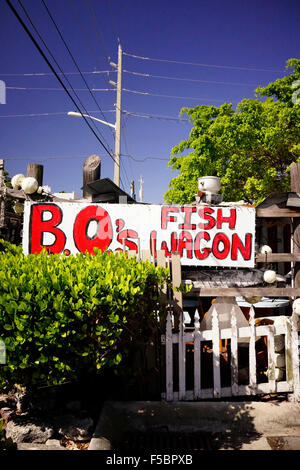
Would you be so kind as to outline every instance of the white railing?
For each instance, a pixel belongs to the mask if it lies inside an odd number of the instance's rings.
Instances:
[[[237,327],[236,310],[232,309],[231,324],[230,328],[219,328],[219,313],[215,306],[212,316],[212,329],[201,331],[198,311],[195,312],[193,329],[184,325],[183,313],[179,314],[179,327],[175,331],[172,319],[172,311],[168,312],[166,324],[166,334],[162,336],[162,342],[165,346],[166,368],[166,391],[162,394],[162,398],[168,401],[185,400],[194,400],[274,393],[290,392],[294,401],[300,401],[299,358],[298,341],[298,316],[295,312],[291,317],[281,316],[274,320],[273,324],[256,326],[254,308],[250,308],[249,327]],[[212,388],[204,388],[201,382],[201,373],[203,349],[201,344],[209,341],[212,345],[212,367],[213,383]],[[266,382],[258,383],[257,364],[256,341],[261,337],[266,338],[267,358]],[[229,350],[227,357],[230,358],[230,386],[221,387],[220,340],[227,340]],[[248,366],[248,383],[241,385],[239,381],[238,344],[242,341],[248,343],[249,347]],[[192,346],[193,358],[193,389],[188,390],[186,385],[187,361],[186,346],[188,342]],[[175,388],[174,375],[178,376],[178,383]],[[178,349],[178,353],[174,354],[175,344]]]

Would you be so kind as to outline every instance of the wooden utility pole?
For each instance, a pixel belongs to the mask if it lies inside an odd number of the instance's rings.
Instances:
[[[83,187],[87,184],[97,180],[100,179],[101,175],[101,161],[99,156],[97,155],[90,155],[85,161],[83,167]],[[90,193],[85,189],[83,189],[83,197],[87,199],[90,195]]]
[[[118,186],[120,186],[120,160],[121,138],[121,112],[122,114],[121,108],[122,86],[122,48],[119,42],[118,51],[118,57],[117,80],[117,88],[116,117],[115,140],[115,153],[114,176],[114,183]]]
[[[0,228],[4,226],[5,216],[5,197],[3,193],[1,194],[0,195]],[[4,160],[2,159],[0,159],[0,189],[5,186],[4,171]]]
[[[144,181],[142,177],[143,176],[140,176],[140,180],[139,181],[140,185],[139,192],[139,202],[143,202],[143,185]]]
[[[43,184],[43,165],[33,163],[29,163],[27,167],[27,177],[34,177],[38,182],[39,186],[42,186]]]
[[[296,163],[291,165],[290,169],[291,183],[291,192],[294,192],[300,195],[300,163]],[[293,254],[300,254],[300,218],[293,218],[292,225],[293,236],[292,251]],[[294,288],[300,288],[300,263],[295,261],[293,272],[294,270]]]

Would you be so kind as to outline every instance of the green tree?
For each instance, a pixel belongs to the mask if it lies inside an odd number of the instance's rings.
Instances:
[[[221,177],[221,191],[225,201],[245,200],[252,203],[258,203],[272,192],[288,191],[290,186],[289,167],[292,163],[300,161],[300,105],[295,86],[300,88],[300,59],[289,59],[285,67],[292,70],[290,74],[271,83],[265,87],[258,87],[255,91],[256,99],[243,99],[234,110],[231,103],[225,103],[218,107],[203,105],[192,108],[182,108],[181,114],[186,113],[194,125],[187,140],[182,141],[172,149],[168,166],[178,171],[178,175],[169,182],[169,189],[163,197],[167,203],[187,204],[193,202],[198,191],[198,178],[207,175]],[[180,155],[187,151],[192,151],[187,155]]]

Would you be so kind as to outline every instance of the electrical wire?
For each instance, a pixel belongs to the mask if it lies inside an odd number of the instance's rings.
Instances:
[[[49,9],[46,4],[45,0],[41,0],[41,1],[45,8],[47,13],[53,24],[58,34],[69,54],[72,60],[72,61],[80,75],[85,85],[96,105],[101,114],[105,121],[107,121],[107,117],[104,114],[89,86],[76,61],[73,55],[62,34]]]
[[[175,121],[183,123],[190,123],[192,122],[188,119],[177,118],[169,116],[157,115],[153,115],[145,113],[142,114],[142,113],[131,112],[124,110],[123,109],[122,113],[128,116],[138,117],[140,118],[155,119],[164,120]]]
[[[38,157],[34,157],[30,154],[30,159],[35,162],[39,161],[43,161],[55,159],[78,159],[82,158],[86,159],[89,155],[83,156],[85,155],[69,155],[63,156],[65,155],[59,156],[60,155]],[[130,154],[126,153],[121,153],[120,157],[126,157],[136,162],[144,163],[147,160],[153,160],[168,161],[171,159],[170,158],[151,156],[149,156],[138,158],[135,157]],[[4,156],[3,159],[8,161],[13,160],[27,161],[29,157],[27,157]],[[101,157],[106,157],[106,154],[98,155]]]
[[[208,83],[225,85],[240,86],[257,86],[256,84],[252,83],[233,82],[219,81],[209,80],[195,79],[178,77],[164,76],[145,73],[136,72],[123,69],[123,72],[126,73],[136,76],[148,78],[154,78],[172,80],[181,81],[185,81],[197,83]]]
[[[149,61],[154,61],[172,63],[186,65],[190,65],[203,67],[214,68],[226,69],[241,70],[247,71],[266,72],[273,72],[280,73],[283,71],[281,70],[271,69],[267,69],[247,67],[234,66],[228,65],[208,64],[191,62],[166,59],[162,59],[156,58],[145,57],[128,53],[123,51],[123,54],[132,58],[144,60]]]
[[[99,68],[101,68],[99,65],[97,54],[93,46],[93,45],[89,39],[89,35],[87,34],[84,26],[82,22],[79,14],[73,2],[73,0],[69,0],[69,2],[76,18],[77,22],[78,22],[83,35],[88,45],[93,57],[94,57],[95,62]],[[109,82],[104,75],[100,77],[104,80],[109,84]],[[93,23],[93,28],[94,28],[96,32],[97,40],[98,40],[97,30]],[[101,41],[100,44],[100,50],[102,50],[101,47]]]
[[[33,43],[36,48],[47,64],[61,85],[65,90],[71,100],[76,108],[82,116],[85,122],[88,126],[100,144],[104,149],[110,157],[115,162],[114,158],[91,126],[89,122],[85,117],[79,107],[72,95],[70,94],[65,85],[61,79],[45,54],[22,19],[12,4],[10,0],[6,0],[6,2],[9,7],[23,28]],[[20,1],[18,0],[24,11],[25,10]],[[32,24],[31,20],[30,21]]]
[[[23,117],[21,118],[28,117],[34,117],[51,116],[55,116],[62,115],[67,116],[67,111],[63,111],[65,112],[56,112],[38,113],[18,114],[4,115],[0,115],[0,118],[14,118]],[[115,112],[115,110],[105,110],[106,113],[113,112]],[[89,112],[94,114],[99,113],[99,111],[91,111]]]
[[[63,71],[50,50],[39,32],[32,21],[29,14],[28,13],[20,0],[17,0],[22,9],[30,23],[36,33],[49,54],[64,77],[71,89],[70,91],[72,90],[78,100],[80,104],[83,108],[86,114],[90,115],[89,114],[86,108],[82,102],[77,94],[68,78],[65,75]],[[92,126],[93,124],[94,129],[98,130],[99,133],[104,141],[105,141],[105,139],[98,127],[93,120],[92,122]],[[57,77],[61,83],[63,83],[59,78],[59,76],[57,76]],[[15,89],[22,89],[21,87],[19,88],[15,87]],[[109,147],[109,146],[106,142],[106,146]],[[50,92],[50,89],[46,90]],[[81,110],[80,113],[82,114]]]
[[[30,73],[0,73],[1,78],[2,77],[7,76],[12,76],[19,77],[17,76],[23,77],[27,77],[38,76],[36,77],[43,76],[53,76],[53,74],[51,73],[37,72],[32,72]],[[110,70],[99,70],[91,71],[81,72],[81,74],[86,75],[97,74],[102,74],[115,72],[117,71],[112,69]],[[79,72],[69,72],[59,73],[59,72],[56,74],[61,75],[80,75],[80,73]]]
[[[25,87],[11,86],[7,86],[6,89],[14,90],[29,91],[64,91],[60,88],[46,87]],[[72,87],[67,90],[69,91],[85,91],[85,92],[89,91],[88,89],[84,88],[74,88]],[[98,89],[91,88],[91,91],[98,91],[96,92],[105,91],[115,91],[115,89]],[[84,107],[83,103],[80,104]],[[87,114],[89,114],[88,111]]]
[[[178,99],[189,99],[206,101],[213,102],[219,102],[223,103],[225,101],[223,100],[211,98],[198,97],[184,96],[180,96],[161,94],[149,92],[145,92],[134,90],[130,90],[122,87],[122,91],[135,94],[149,96]]]

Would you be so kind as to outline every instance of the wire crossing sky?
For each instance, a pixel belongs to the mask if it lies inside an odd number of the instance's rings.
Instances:
[[[1,158],[5,158],[5,166],[11,176],[17,173],[26,173],[27,162],[41,162],[44,166],[44,181],[53,191],[82,192],[82,166],[87,155],[100,154],[102,165],[101,177],[113,178],[114,163],[109,153],[113,155],[114,133],[110,127],[89,121],[91,127],[108,151],[106,152],[84,120],[68,116],[68,111],[77,111],[69,93],[83,112],[110,122],[115,123],[116,91],[110,81],[116,81],[116,69],[118,42],[122,44],[123,51],[121,161],[121,187],[130,192],[130,181],[134,180],[137,195],[141,175],[143,179],[144,202],[162,203],[169,181],[177,175],[167,167],[172,147],[188,137],[192,125],[186,115],[179,116],[181,108],[203,105],[219,106],[226,101],[235,107],[242,98],[255,98],[254,89],[286,75],[285,64],[290,57],[299,58],[300,33],[299,22],[300,4],[298,0],[273,0],[244,2],[240,0],[188,0],[140,1],[102,0],[9,0],[20,16],[55,69],[57,76],[50,69],[10,9],[6,1],[0,2],[0,30],[1,50],[0,79],[6,84],[6,104],[0,104],[0,118]],[[57,77],[63,82],[66,90],[60,84]]]

